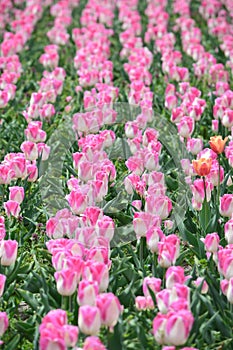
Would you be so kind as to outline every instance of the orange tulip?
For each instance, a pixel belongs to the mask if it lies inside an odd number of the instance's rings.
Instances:
[[[222,136],[213,136],[212,138],[211,136],[209,143],[211,148],[215,153],[220,154],[224,151],[224,148],[226,143],[228,139],[228,137],[226,137],[223,141]]]
[[[201,158],[198,160],[194,160],[192,161],[193,167],[196,173],[200,176],[205,176],[209,174],[211,169],[212,163],[212,158]]]

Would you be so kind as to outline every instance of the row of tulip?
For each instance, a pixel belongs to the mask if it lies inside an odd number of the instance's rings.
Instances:
[[[197,346],[193,334],[197,335],[198,313],[194,306],[196,292],[201,294],[207,304],[212,288],[205,280],[206,273],[196,264],[197,273],[181,266],[184,252],[193,251],[196,259],[203,259],[219,283],[216,292],[222,301],[223,293],[229,302],[233,303],[232,246],[232,229],[233,195],[225,191],[230,184],[230,168],[232,164],[232,143],[220,136],[211,137],[208,148],[200,136],[201,124],[210,109],[210,98],[215,99],[213,107],[212,133],[228,136],[232,126],[232,97],[228,68],[230,64],[219,64],[214,56],[206,51],[202,43],[203,35],[191,16],[190,1],[173,1],[176,35],[168,31],[171,20],[167,1],[149,0],[144,14],[139,13],[140,1],[115,1],[89,0],[83,10],[80,19],[81,27],[72,29],[72,36],[69,35],[72,24],[72,10],[79,5],[78,1],[62,0],[53,5],[49,2],[37,2],[40,9],[36,15],[37,21],[41,16],[42,6],[51,6],[50,14],[55,17],[53,26],[46,34],[52,45],[46,45],[38,61],[47,69],[39,83],[39,90],[31,94],[30,101],[23,114],[28,124],[25,130],[26,140],[20,146],[22,153],[8,153],[0,165],[0,182],[5,188],[9,185],[9,199],[4,202],[5,216],[20,218],[21,210],[20,206],[28,195],[20,180],[26,180],[39,187],[38,175],[38,164],[49,159],[50,147],[46,145],[47,129],[56,115],[55,105],[62,94],[66,75],[64,68],[59,67],[60,46],[71,46],[73,41],[77,50],[73,62],[77,75],[76,93],[83,98],[84,112],[73,113],[72,104],[66,105],[65,112],[73,114],[71,127],[76,137],[78,151],[72,154],[73,164],[72,177],[67,180],[66,198],[69,208],[60,210],[46,222],[47,248],[51,255],[57,294],[61,295],[61,309],[50,310],[43,318],[39,330],[40,336],[39,349],[77,349],[78,338],[82,349],[106,349],[102,337],[106,328],[112,333],[119,319],[124,318],[123,307],[115,294],[110,292],[111,266],[115,264],[110,258],[110,243],[113,239],[116,222],[102,210],[104,200],[112,190],[119,177],[115,164],[108,156],[108,149],[114,147],[117,136],[112,130],[117,122],[118,113],[113,109],[120,92],[114,81],[115,62],[110,61],[113,37],[119,35],[120,45],[120,63],[129,79],[127,88],[129,104],[139,106],[141,111],[134,120],[126,122],[124,129],[131,155],[125,163],[124,193],[128,195],[133,227],[137,241],[136,248],[141,250],[140,263],[148,267],[142,269],[139,288],[134,296],[136,318],[149,316],[155,341],[165,350],[174,350],[187,344]],[[186,182],[192,193],[192,207],[188,208],[197,228],[197,238],[188,239],[192,234],[186,229],[187,236],[175,229],[175,223],[168,218],[174,207],[167,183],[166,171],[162,171],[165,152],[159,132],[155,129],[153,79],[151,72],[155,64],[161,68],[166,86],[163,97],[166,112],[177,129],[177,134],[189,154],[189,158],[181,160]],[[225,54],[231,61],[231,27],[227,20],[226,12],[219,13],[222,3],[214,0],[201,3],[199,11],[208,22],[209,34],[217,34]],[[5,239],[7,232],[4,219],[1,215],[0,220],[1,247],[0,254],[2,266],[13,266],[16,260],[18,244],[16,240]],[[12,22],[12,29],[19,31],[26,26],[27,10],[32,5],[29,1],[25,11],[15,10],[16,21]],[[1,337],[9,325],[7,315],[3,312],[0,316],[2,327]],[[13,36],[4,36],[2,47],[2,59],[6,62],[6,39],[13,40]],[[193,68],[182,66],[185,54],[194,61]],[[0,295],[3,296],[6,275],[0,274]],[[180,32],[183,54],[178,49],[176,38]],[[142,15],[148,19],[143,39]],[[119,33],[112,30],[119,19],[121,28]],[[3,9],[4,24],[11,6],[9,2],[9,9]],[[232,14],[231,3],[224,1],[225,8]],[[69,315],[78,307],[78,314],[75,320]],[[73,103],[73,97],[67,96],[65,101]],[[154,54],[162,59],[154,63]],[[192,84],[195,75],[199,79],[196,84]],[[206,85],[210,92],[208,97]],[[82,343],[84,335],[88,336]]]

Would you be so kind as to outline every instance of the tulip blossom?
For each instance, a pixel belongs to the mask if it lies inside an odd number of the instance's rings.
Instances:
[[[224,141],[222,138],[222,136],[213,136],[212,138],[211,136],[209,143],[211,148],[215,153],[219,154],[223,153],[225,146],[226,142],[228,141],[228,137],[225,137]]]
[[[205,176],[209,174],[211,169],[212,163],[212,159],[210,158],[201,158],[197,160],[193,160],[192,164],[193,164],[194,171],[200,176]]]
[[[231,217],[233,213],[233,194],[224,194],[220,199],[220,206],[219,210],[221,215],[225,217]]]
[[[112,293],[102,293],[97,296],[96,301],[97,307],[99,308],[101,317],[101,322],[102,324],[108,326],[111,330],[115,326],[122,311],[123,310],[121,305],[117,297]]]
[[[78,325],[82,333],[89,335],[97,335],[100,329],[101,325],[101,316],[99,308],[95,306],[90,306],[84,305],[86,306],[81,306],[79,309],[78,321]]]
[[[2,240],[0,244],[0,253],[1,265],[4,266],[9,266],[15,263],[17,257],[18,247],[18,242],[15,240]]]

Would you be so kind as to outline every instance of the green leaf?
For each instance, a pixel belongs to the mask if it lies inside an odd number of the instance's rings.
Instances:
[[[37,310],[39,306],[39,302],[35,295],[30,292],[18,288],[16,292],[20,295],[20,297],[34,310],[32,311],[37,311]]]
[[[20,341],[20,337],[21,338],[19,334],[18,334],[14,336],[13,337],[9,342],[8,342],[4,345],[4,349],[7,350],[12,350],[17,349],[17,347]]]

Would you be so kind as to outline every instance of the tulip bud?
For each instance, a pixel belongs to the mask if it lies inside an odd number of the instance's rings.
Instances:
[[[57,285],[57,287],[58,293],[64,296],[68,296],[72,295],[76,291],[78,280],[77,273],[71,270],[60,270],[62,271],[58,271],[54,274]]]
[[[82,280],[79,284],[78,289],[77,301],[80,306],[86,305],[95,306],[96,304],[96,296],[97,298],[99,288],[98,287],[98,283],[93,281]]]
[[[99,331],[101,326],[101,317],[99,308],[94,306],[90,306],[84,305],[86,306],[81,306],[79,309],[78,321],[78,325],[82,333],[89,335],[94,335],[98,334]]]
[[[103,345],[98,337],[92,336],[91,337],[87,337],[84,342],[83,346],[83,350],[107,350],[105,346]]]
[[[224,194],[220,199],[220,208],[219,210],[221,215],[225,217],[231,217],[233,213],[233,194]]]
[[[221,289],[223,293],[227,298],[228,301],[232,304],[233,304],[233,278],[228,279],[230,280],[222,280],[220,284],[221,288]]]
[[[4,203],[4,208],[6,212],[7,217],[8,216],[12,216],[11,215],[15,217],[18,217],[21,209],[19,203],[15,201],[11,200],[8,201]]]
[[[11,186],[13,187],[9,187],[10,194],[9,195],[9,199],[12,201],[19,202],[17,203],[21,204],[24,198],[24,189],[23,187],[15,186]]]
[[[15,263],[15,261],[17,257],[18,246],[18,242],[15,240],[5,240],[1,241],[0,249],[1,265],[4,266],[9,266]]]
[[[220,239],[217,233],[210,233],[212,234],[207,234],[205,238],[203,240],[205,247],[206,251],[212,253],[217,252],[220,240]]]
[[[227,221],[224,227],[225,238],[228,243],[229,244],[233,244],[233,219],[229,219],[231,220]]]
[[[0,275],[0,298],[3,294],[5,285],[6,277],[5,275],[1,274]]]
[[[97,305],[100,311],[101,319],[102,324],[109,327],[111,329],[115,326],[122,311],[122,307],[117,297],[112,293],[102,293],[104,294],[99,294],[96,299]]]
[[[167,322],[166,321],[165,332],[165,337],[168,343],[176,346],[183,345],[187,340],[193,324],[194,320],[194,318],[191,312],[187,310],[180,310],[180,311],[168,313]]]
[[[0,336],[2,336],[5,332],[7,329],[9,324],[8,317],[6,313],[7,312],[0,312]]]

